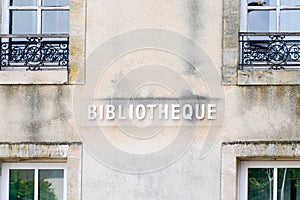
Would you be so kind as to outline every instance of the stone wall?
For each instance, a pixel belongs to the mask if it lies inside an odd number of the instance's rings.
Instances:
[[[99,199],[208,199],[212,200],[225,199],[235,199],[237,174],[236,166],[238,161],[237,157],[242,156],[249,157],[248,153],[255,156],[290,156],[298,159],[298,143],[238,144],[227,143],[221,147],[223,142],[242,141],[280,141],[299,140],[299,87],[295,85],[286,86],[284,85],[270,86],[269,79],[263,79],[262,84],[266,82],[269,86],[259,86],[255,83],[250,86],[238,86],[238,54],[239,0],[226,0],[222,2],[217,0],[134,0],[130,1],[120,0],[93,0],[83,1],[79,0],[71,2],[71,32],[72,36],[70,40],[71,50],[70,54],[71,66],[69,82],[75,85],[0,85],[0,134],[1,142],[14,143],[35,143],[44,142],[48,143],[38,148],[36,152],[42,152],[54,143],[81,141],[74,118],[73,97],[74,90],[81,87],[85,80],[84,60],[88,61],[95,49],[114,36],[131,30],[149,28],[157,28],[175,31],[192,39],[204,50],[219,72],[219,77],[209,77],[210,80],[217,80],[225,92],[225,117],[222,130],[214,145],[207,154],[203,155],[202,149],[205,138],[201,131],[206,128],[199,128],[194,144],[173,164],[155,172],[142,174],[125,173],[115,170],[98,160],[87,148],[83,148],[82,153],[73,161],[69,161],[69,165],[82,162],[82,200]],[[97,94],[99,98],[105,98],[111,95],[116,82],[134,66],[149,64],[159,64],[166,65],[175,71],[181,72],[182,76],[193,88],[193,94],[188,93],[180,97],[192,98],[196,95],[201,96],[208,93],[202,77],[196,75],[188,62],[176,55],[166,52],[149,49],[143,49],[117,58],[109,66],[109,73],[104,76],[102,80],[105,84],[99,84]],[[125,142],[116,136],[119,131],[117,127],[106,127],[115,143],[120,143],[126,147],[134,149],[134,145]],[[154,92],[153,88],[147,88],[135,97],[144,97],[151,93],[154,97],[167,98],[171,94],[162,92]],[[69,199],[78,199],[79,194],[73,191],[76,196]],[[72,175],[76,174],[81,168],[76,168]],[[297,81],[298,76],[294,75],[293,80]],[[7,148],[6,143],[1,149]],[[272,154],[267,152],[282,152]],[[161,146],[159,141],[156,146]],[[226,187],[228,182],[231,187]],[[256,78],[253,82],[259,82]]]

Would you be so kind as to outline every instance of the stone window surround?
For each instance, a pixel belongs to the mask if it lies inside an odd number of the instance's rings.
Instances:
[[[0,162],[35,162],[42,163],[40,162],[51,163],[57,163],[62,162],[66,163],[67,167],[67,199],[77,200],[81,200],[81,180],[82,158],[82,143],[78,142],[70,143],[39,143],[30,142],[26,143],[0,143]]]
[[[285,160],[296,161],[300,160],[300,141],[261,141],[253,142],[247,141],[249,142],[225,142],[222,144],[221,173],[221,200],[227,200],[238,199],[238,173],[239,161],[250,160],[256,161],[261,160],[261,161],[272,160]]]
[[[85,51],[86,29],[86,0],[70,0],[70,21],[69,44],[69,70],[38,71],[0,71],[0,84],[84,84],[85,70]],[[0,5],[2,8],[2,0],[0,0]]]
[[[223,51],[222,60],[222,81],[223,85],[300,85],[300,70],[268,70],[264,69],[244,70],[239,70],[239,40],[241,5],[241,0],[223,0],[223,42],[222,53]]]

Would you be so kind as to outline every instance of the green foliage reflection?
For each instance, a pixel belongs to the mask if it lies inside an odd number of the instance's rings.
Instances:
[[[9,200],[34,200],[34,182],[33,177],[34,177],[33,173],[35,173],[28,170],[10,170]],[[57,200],[56,196],[52,187],[52,184],[48,181],[44,180],[40,180],[39,183],[39,200]]]

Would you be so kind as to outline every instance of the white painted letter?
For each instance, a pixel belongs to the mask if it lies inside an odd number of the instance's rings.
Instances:
[[[133,120],[133,104],[130,104],[129,107],[129,119]]]
[[[126,120],[127,119],[126,116],[123,115],[123,106],[122,105],[118,105],[118,119],[121,120]]]
[[[152,120],[154,119],[154,108],[158,107],[157,106],[156,104],[150,104],[148,105],[147,106],[147,107],[150,111],[149,115],[150,113],[149,119]]]
[[[205,116],[205,104],[201,104],[201,111],[200,110],[200,105],[198,104],[196,104],[195,107],[195,115],[196,119],[201,120],[203,120]],[[201,114],[199,113],[201,112]]]
[[[179,120],[180,119],[180,115],[176,115],[180,113],[180,105],[178,104],[172,104],[171,107],[171,119],[175,120]]]
[[[163,119],[162,115],[164,114],[165,115],[165,119],[168,119],[168,105],[166,104],[164,104],[164,108],[162,104],[159,104],[159,119]]]
[[[193,110],[192,106],[189,104],[185,104],[183,107],[182,111],[183,115],[183,118],[188,120],[192,120]]]
[[[146,116],[146,109],[144,105],[142,104],[140,104],[136,106],[136,111],[135,109],[136,113],[136,118],[139,120],[141,120],[145,118]]]
[[[215,110],[216,106],[215,104],[208,104],[208,112],[207,110],[208,114],[208,119],[211,120],[215,120],[216,118],[216,116],[212,116],[213,113],[216,113],[216,108]]]
[[[95,105],[88,105],[88,120],[95,120],[97,117],[97,111],[96,113],[97,109]]]
[[[113,105],[106,105],[106,118],[107,120],[111,120],[115,119],[115,106]]]
[[[104,118],[104,106],[102,103],[99,107],[99,119],[103,120]]]

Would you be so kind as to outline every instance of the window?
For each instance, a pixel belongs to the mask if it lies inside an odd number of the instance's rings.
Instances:
[[[241,27],[241,31],[250,32],[295,32],[299,31],[298,22],[300,15],[300,4],[298,0],[267,0],[263,1],[259,0],[246,0],[248,1],[243,0],[242,3],[242,19]]]
[[[79,1],[75,0],[2,0],[1,25],[0,50],[0,84],[84,84],[85,64],[86,6],[86,0]],[[19,21],[20,17],[23,20]],[[23,23],[25,21],[30,23]]]
[[[241,51],[240,62],[241,69],[251,69],[255,68],[270,69],[300,69],[300,64],[299,48],[300,46],[299,22],[300,14],[300,4],[299,0],[267,0],[263,1],[259,0],[240,0],[242,1],[241,5],[240,46]]]
[[[300,4],[299,0],[263,0],[265,1],[259,0],[242,0],[242,8],[241,15],[242,19],[241,22],[241,31],[244,32],[297,32],[300,30],[299,28],[300,8]]]
[[[299,0],[243,0],[233,1],[223,0],[223,34],[222,59],[223,63],[222,68],[222,83],[225,85],[299,85],[300,67],[300,45],[300,29],[299,22],[297,25],[300,2]],[[251,15],[249,19],[248,14]],[[277,26],[279,30],[277,33]]]
[[[300,200],[300,162],[294,161],[242,161],[240,166],[239,187],[239,200],[259,200],[263,199],[278,200]]]
[[[3,0],[3,18],[2,29],[4,34],[69,34],[69,0]]]
[[[60,163],[2,163],[1,192],[1,199],[18,200],[16,199],[37,200],[67,200],[67,181],[66,164]]]
[[[0,71],[6,71],[4,77],[8,77],[8,81],[12,79],[18,84],[25,82],[29,84],[36,83],[38,84],[43,83],[64,83],[67,81],[69,62],[69,36],[70,22],[69,18],[70,12],[70,0],[2,0],[2,25],[1,46],[0,50],[1,56],[1,62]],[[48,71],[37,73],[30,73],[30,71]],[[12,78],[8,75],[17,71],[22,73],[13,73]],[[32,79],[36,82],[31,82]]]

